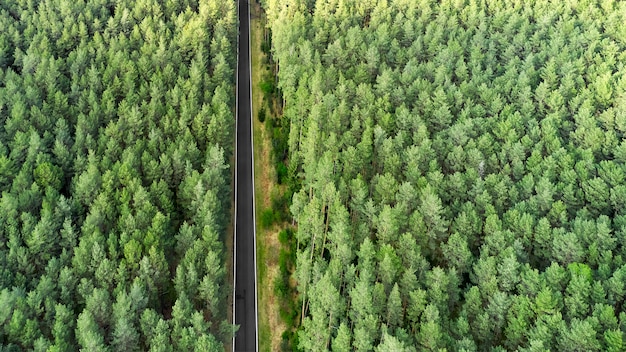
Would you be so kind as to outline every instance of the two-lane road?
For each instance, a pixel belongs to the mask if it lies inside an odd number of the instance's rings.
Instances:
[[[258,350],[257,323],[256,264],[256,244],[254,206],[253,158],[252,141],[252,130],[250,66],[250,30],[249,5],[248,0],[239,0],[239,36],[237,84],[237,114],[235,188],[235,291],[234,314],[235,324],[240,326],[235,338],[234,345],[234,351],[249,351],[253,352]]]

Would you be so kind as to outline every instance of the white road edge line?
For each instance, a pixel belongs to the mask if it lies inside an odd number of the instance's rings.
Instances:
[[[240,27],[238,24],[237,33],[237,57],[236,80],[236,84],[235,88],[236,92],[235,119],[235,137],[234,160],[234,205],[235,209],[234,214],[233,239],[233,277],[232,308],[232,324],[235,325],[236,319],[236,273],[237,267],[236,263],[237,253],[237,183],[238,179],[237,174],[237,142],[238,120],[238,103],[239,99],[238,94],[239,82],[238,78],[239,74],[239,47]],[[232,352],[235,352],[235,340],[236,334],[233,334],[232,341]],[[235,5],[237,8],[237,19],[239,22],[239,2],[243,0],[238,0]]]
[[[251,50],[252,52],[251,43],[251,25],[250,0],[248,0],[248,30],[249,60],[250,104],[250,131],[251,137],[252,177],[252,196],[253,200],[252,205],[252,210],[254,250],[254,267],[255,289],[255,348],[257,352],[259,351],[258,317],[258,299],[257,294],[258,290],[257,283],[257,261],[256,254],[257,256],[256,237],[256,208],[254,174],[254,139],[253,134],[254,128],[252,87]]]

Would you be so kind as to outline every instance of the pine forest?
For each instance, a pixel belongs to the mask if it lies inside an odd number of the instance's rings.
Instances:
[[[270,207],[260,212],[257,225],[281,243],[276,269],[255,263],[262,281],[267,272],[279,272],[269,298],[285,329],[268,332],[282,340],[282,351],[626,351],[626,2],[610,0],[248,0],[263,33],[259,49],[251,48],[251,64],[261,61],[266,70],[258,83],[252,71],[252,90],[262,92],[264,105],[253,110],[254,128],[263,128],[270,161],[253,172],[273,174]],[[226,351],[232,349],[239,326],[233,323],[233,187],[237,182],[235,166],[239,37],[239,0],[0,0],[0,352]]]
[[[233,150],[237,20],[235,1],[199,0],[0,0],[0,351],[221,351],[234,332],[227,318],[224,255],[224,241],[230,220],[231,178],[230,160]]]
[[[297,190],[289,207],[297,225],[295,273],[302,322],[294,345],[301,350],[366,351],[623,351],[626,328],[625,284],[626,280],[626,3],[618,1],[376,0],[266,0],[266,7],[288,135],[288,169]]]

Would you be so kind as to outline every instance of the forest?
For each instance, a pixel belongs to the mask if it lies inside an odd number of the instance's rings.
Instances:
[[[297,228],[294,236],[295,266],[291,279],[297,282],[299,326],[291,348],[309,351],[505,351],[623,351],[626,328],[626,134],[626,3],[612,0],[526,1],[506,0],[264,0],[271,41],[288,150],[285,160],[292,189],[296,189],[289,207]]]
[[[225,242],[230,217],[237,39],[237,11],[233,0],[0,0],[0,351],[219,351],[232,339],[234,329],[228,318]]]

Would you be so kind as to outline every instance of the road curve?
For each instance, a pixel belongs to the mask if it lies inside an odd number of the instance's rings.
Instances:
[[[256,286],[256,242],[254,204],[254,191],[253,168],[251,96],[250,35],[249,27],[250,23],[248,0],[238,0],[239,25],[237,91],[236,163],[235,174],[235,223],[234,227],[235,235],[235,282],[234,321],[240,327],[236,335],[233,347],[234,351],[258,351],[257,295]]]

